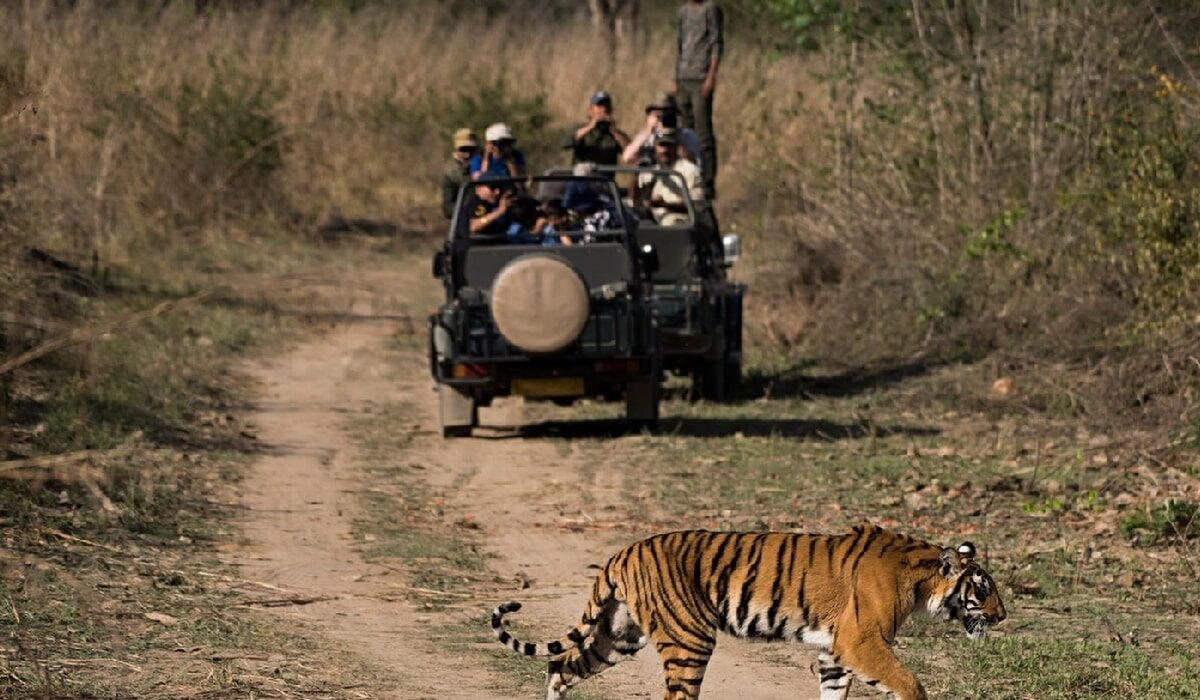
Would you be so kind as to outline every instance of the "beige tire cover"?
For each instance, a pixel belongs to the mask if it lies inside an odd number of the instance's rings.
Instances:
[[[558,258],[547,255],[530,255],[518,258],[507,265],[497,274],[491,289],[491,308],[493,318],[499,330],[511,344],[531,352],[554,352],[566,346],[577,338],[588,318],[589,306],[588,290],[580,276],[570,265]]]

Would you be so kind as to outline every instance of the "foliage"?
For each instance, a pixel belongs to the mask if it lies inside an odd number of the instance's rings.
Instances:
[[[1184,500],[1170,499],[1155,507],[1133,512],[1120,521],[1120,532],[1127,537],[1136,537],[1143,542],[1151,543],[1175,540],[1185,540],[1195,537],[1200,537],[1200,503]]]
[[[1087,173],[1086,194],[1092,220],[1098,231],[1103,259],[1121,272],[1141,309],[1152,319],[1181,319],[1190,321],[1200,309],[1200,167],[1200,120],[1191,91],[1164,72],[1154,68],[1147,77],[1118,92],[1098,140],[1098,157]]]
[[[282,127],[271,111],[283,94],[267,77],[247,74],[237,67],[210,59],[210,74],[204,83],[186,80],[179,86],[174,101],[179,136],[188,146],[209,159],[210,175],[220,188],[264,184],[281,166],[286,143]]]
[[[500,76],[491,81],[477,86],[452,91],[431,87],[418,99],[399,100],[391,97],[382,97],[368,105],[364,117],[378,129],[396,132],[405,142],[428,144],[429,134],[438,134],[438,144],[448,143],[454,131],[463,126],[473,128],[482,140],[487,125],[502,121],[512,128],[518,140],[518,147],[530,156],[531,152],[546,153],[558,145],[547,128],[551,121],[545,93],[526,94]]]
[[[902,24],[909,3],[898,0],[874,0],[864,3],[839,0],[762,0],[746,4],[746,11],[756,18],[766,21],[781,38],[779,45],[786,48],[804,51],[813,51],[826,44],[847,39],[859,41],[893,30]]]

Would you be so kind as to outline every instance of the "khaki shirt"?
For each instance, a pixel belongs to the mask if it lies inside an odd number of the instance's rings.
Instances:
[[[642,173],[639,177],[639,188],[644,187],[653,182],[649,195],[651,200],[660,200],[669,204],[681,204],[685,202],[685,193],[680,189],[679,177],[656,177],[651,173]],[[681,175],[686,191],[693,203],[705,200],[705,195],[700,168],[690,161],[679,158],[671,169]],[[674,212],[662,207],[652,207],[651,211],[658,225],[668,226],[688,224],[688,215],[684,213]]]

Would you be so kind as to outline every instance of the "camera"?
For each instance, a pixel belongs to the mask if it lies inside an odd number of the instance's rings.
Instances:
[[[610,131],[611,127],[611,119],[607,117],[600,119],[596,122],[595,129],[602,133],[606,133]]]

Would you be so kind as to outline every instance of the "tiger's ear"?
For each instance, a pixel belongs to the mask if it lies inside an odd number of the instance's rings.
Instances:
[[[976,549],[972,542],[966,541],[959,545],[956,551],[961,557],[967,560],[973,560],[976,555]]]
[[[944,548],[939,555],[940,565],[940,573],[945,578],[951,579],[955,578],[962,572],[965,562],[958,552],[952,548]]]

